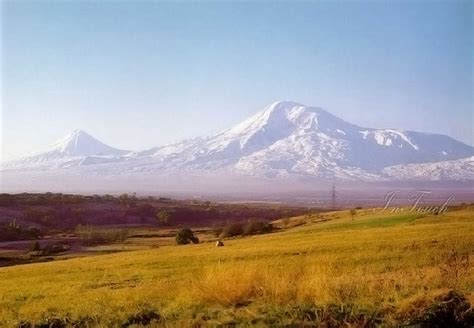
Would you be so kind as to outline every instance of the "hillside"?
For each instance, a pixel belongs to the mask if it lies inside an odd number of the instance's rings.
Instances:
[[[386,326],[404,323],[422,323],[425,327],[434,322],[446,326],[471,326],[474,319],[468,303],[474,301],[474,271],[467,260],[474,255],[474,206],[453,208],[445,214],[435,215],[412,213],[391,214],[369,209],[358,211],[352,219],[347,211],[326,213],[277,221],[280,232],[257,236],[224,240],[225,247],[215,248],[213,243],[179,246],[164,246],[154,249],[11,267],[0,269],[0,326],[12,326],[55,322],[58,327],[74,324],[78,326],[128,326],[134,324],[145,324],[182,326],[201,325],[273,325],[342,326],[344,321],[356,327],[370,327],[382,322]]]
[[[305,207],[289,206],[278,203],[272,204],[234,204],[230,203],[226,204],[194,199],[182,200],[159,197],[138,197],[133,194],[123,194],[118,196],[108,195],[100,195],[86,196],[73,194],[51,193],[24,193],[20,194],[0,194],[0,224],[15,221],[24,226],[35,226],[44,230],[53,229],[74,229],[78,224],[95,226],[122,225],[160,226],[157,216],[164,211],[170,217],[167,226],[189,225],[194,226],[205,226],[224,223],[229,220],[236,221],[244,221],[251,218],[269,221],[284,217],[299,215],[308,211]]]

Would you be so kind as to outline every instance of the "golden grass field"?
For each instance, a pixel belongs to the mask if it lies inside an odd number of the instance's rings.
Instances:
[[[80,327],[118,327],[150,322],[156,326],[279,326],[322,325],[363,327],[372,325],[395,326],[421,315],[438,297],[455,288],[473,303],[474,271],[467,261],[474,256],[474,206],[459,210],[453,210],[441,215],[431,215],[414,213],[394,214],[371,210],[360,210],[353,220],[346,211],[325,213],[316,217],[294,218],[287,222],[276,222],[283,230],[270,234],[225,240],[225,247],[216,248],[210,241],[196,245],[164,246],[154,249],[78,258],[60,261],[0,268],[0,326],[7,327],[40,325],[57,321]]]

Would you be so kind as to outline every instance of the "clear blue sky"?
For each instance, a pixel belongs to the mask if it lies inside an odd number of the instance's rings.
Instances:
[[[127,149],[143,149],[228,128],[276,100],[290,100],[321,107],[350,122],[369,127],[390,127],[446,134],[473,145],[473,6],[471,1],[450,1],[437,2],[428,1],[310,2],[218,2],[54,1],[2,1],[3,52],[2,61],[3,111],[2,115],[3,153],[6,158],[18,157],[46,145],[75,128],[82,128],[110,145]]]

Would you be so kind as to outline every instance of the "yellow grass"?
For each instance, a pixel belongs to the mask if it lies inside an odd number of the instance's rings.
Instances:
[[[318,223],[321,218],[299,218],[307,223],[273,234],[226,240],[224,247],[217,248],[211,243],[181,246],[168,246],[155,249],[73,259],[55,262],[0,268],[0,326],[13,326],[22,321],[37,323],[49,318],[56,317],[85,322],[92,326],[119,326],[142,310],[153,310],[161,316],[161,325],[186,326],[193,324],[213,325],[230,323],[255,324],[282,324],[305,318],[298,310],[313,306],[323,310],[335,306],[342,310],[349,308],[351,312],[382,313],[386,323],[394,323],[401,313],[410,311],[423,300],[427,304],[437,295],[455,287],[472,300],[474,288],[474,274],[472,265],[464,270],[460,264],[458,278],[449,267],[459,262],[446,262],[453,250],[456,256],[466,254],[472,258],[474,251],[474,207],[451,212],[439,216],[414,214],[393,214],[365,211],[351,220],[347,212],[328,213],[323,216],[332,220]]]

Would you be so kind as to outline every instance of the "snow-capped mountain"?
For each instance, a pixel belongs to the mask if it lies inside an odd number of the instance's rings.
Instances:
[[[32,168],[51,169],[49,168],[69,167],[110,162],[117,162],[121,157],[130,151],[114,148],[101,142],[82,130],[76,129],[69,134],[53,143],[43,151],[38,152],[31,155],[15,161],[4,163],[3,168],[11,169]]]
[[[450,181],[474,181],[474,156],[458,160],[447,161],[430,163],[412,164],[399,165],[385,168],[381,172],[395,180],[413,180]]]
[[[460,159],[470,156],[474,153],[473,148],[444,135],[386,129],[364,128],[348,123],[320,108],[306,106],[293,102],[276,102],[255,115],[234,127],[212,136],[182,141],[182,142],[137,153],[138,157],[155,159],[147,165],[142,165],[141,170],[173,167],[177,168],[216,169],[228,167],[237,172],[254,175],[277,176],[292,174],[312,175],[316,177],[372,180],[381,178],[381,170],[386,167],[403,164],[431,162]]]
[[[110,156],[123,155],[129,152],[129,151],[119,149],[106,145],[80,129],[76,129],[63,138],[55,142],[50,148],[49,152],[53,152],[58,154],[62,154],[80,156]]]
[[[443,171],[456,171],[456,174],[437,174],[438,177],[458,179],[459,175],[472,177],[474,148],[444,135],[389,129],[366,128],[351,124],[320,108],[307,106],[293,102],[275,102],[260,112],[232,128],[213,135],[186,140],[173,144],[132,153],[107,146],[81,131],[77,131],[54,145],[50,150],[4,166],[10,169],[37,166],[39,162],[42,168],[51,167],[87,167],[87,172],[103,172],[107,174],[131,174],[162,173],[172,170],[180,172],[220,171],[232,174],[262,177],[281,177],[296,176],[335,179],[374,181],[399,179],[399,177],[433,179],[430,173],[411,174],[407,172],[434,172],[432,168],[437,162],[450,164],[439,164]],[[462,164],[456,164],[459,159]]]

